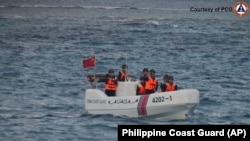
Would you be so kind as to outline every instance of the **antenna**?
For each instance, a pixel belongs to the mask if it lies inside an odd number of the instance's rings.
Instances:
[[[127,56],[127,48],[126,50],[125,54],[126,52],[125,57],[125,63],[127,66],[127,71],[126,69],[128,75],[128,63],[127,59],[128,61]],[[128,81],[128,77],[127,78],[126,76],[125,81]]]

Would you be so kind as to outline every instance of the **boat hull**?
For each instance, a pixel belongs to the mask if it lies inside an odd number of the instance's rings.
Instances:
[[[87,89],[85,97],[85,107],[86,111],[90,114],[100,115],[105,114],[110,114],[116,116],[120,116],[133,118],[144,117],[152,118],[162,120],[181,120],[186,119],[188,115],[192,113],[195,107],[199,102],[199,91],[195,89],[186,89],[169,92],[157,92],[152,94],[136,96],[137,95],[122,96],[108,97],[104,92],[97,89]]]

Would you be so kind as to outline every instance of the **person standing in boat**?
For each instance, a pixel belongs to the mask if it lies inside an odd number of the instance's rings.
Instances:
[[[128,81],[128,76],[129,78],[128,71],[128,67],[125,63],[124,65],[123,63],[121,71],[118,73],[118,81]]]
[[[158,87],[158,81],[156,77],[155,76],[155,70],[153,69],[151,69],[148,74],[148,77],[145,82],[145,86],[146,94],[156,93],[155,92],[157,91]]]
[[[140,81],[138,85],[137,83],[136,94],[137,95],[144,95],[146,93],[145,88],[145,78],[144,77],[140,77]]]
[[[146,80],[147,80],[149,71],[148,68],[144,68],[142,71],[141,77],[145,78],[143,79]]]
[[[115,76],[115,71],[112,69],[111,68],[108,72],[105,85],[105,93],[109,96],[115,96],[118,85],[117,78]]]

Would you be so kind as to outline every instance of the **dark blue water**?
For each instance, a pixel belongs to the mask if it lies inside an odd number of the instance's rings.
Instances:
[[[116,1],[112,0],[96,1],[89,0],[83,1],[31,1],[27,0],[13,1],[1,0],[0,5],[0,140],[8,141],[17,140],[48,140],[52,141],[63,140],[117,140],[117,124],[124,124],[250,124],[250,93],[250,25],[250,15],[239,18],[232,12],[190,12],[190,6],[200,7],[233,6],[234,1],[221,2],[213,1],[206,2],[196,1],[180,1],[174,2],[161,0],[152,2],[148,0],[130,1]],[[177,84],[182,88],[194,88],[200,90],[200,102],[191,117],[184,121],[176,121],[162,122],[151,120],[131,119],[116,117],[110,115],[96,116],[86,114],[84,103],[85,89],[92,87],[86,80],[86,75],[96,73],[106,73],[109,68],[114,68],[117,73],[121,65],[127,61],[131,75],[138,76],[144,67],[156,69],[156,75],[160,81],[165,73],[173,75]],[[97,58],[96,69],[83,69],[81,60],[95,54]]]

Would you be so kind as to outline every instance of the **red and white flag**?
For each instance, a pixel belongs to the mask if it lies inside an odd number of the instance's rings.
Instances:
[[[95,56],[93,56],[87,59],[84,59],[83,62],[83,68],[91,68],[95,67],[96,63],[96,59]]]

